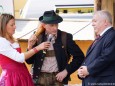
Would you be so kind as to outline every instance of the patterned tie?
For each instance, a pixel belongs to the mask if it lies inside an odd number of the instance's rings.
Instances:
[[[91,45],[91,48],[94,47],[95,43],[99,40],[101,36],[99,35],[97,35],[96,38]]]

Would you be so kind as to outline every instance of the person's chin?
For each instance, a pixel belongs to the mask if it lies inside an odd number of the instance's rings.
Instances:
[[[53,32],[51,33],[55,35],[57,33],[58,32]]]

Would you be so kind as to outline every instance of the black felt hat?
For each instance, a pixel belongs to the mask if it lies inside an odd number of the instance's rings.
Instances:
[[[45,11],[43,15],[43,16],[40,17],[39,20],[40,21],[47,24],[55,24],[59,23],[63,21],[62,17],[61,17],[54,12],[54,10],[50,10],[52,11]]]

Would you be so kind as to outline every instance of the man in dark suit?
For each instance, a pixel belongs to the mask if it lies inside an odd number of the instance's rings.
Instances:
[[[79,77],[83,80],[82,82],[82,86],[115,86],[115,31],[113,27],[112,26],[112,17],[108,11],[107,11],[101,10],[103,11],[99,11],[95,12],[92,20],[92,25],[94,28],[94,32],[95,30],[96,35],[100,36],[89,48],[86,55],[86,58],[83,63],[82,66],[78,69],[78,73]]]
[[[43,16],[40,17],[39,20],[41,22],[42,28],[46,29],[39,35],[37,39],[38,39],[34,46],[36,46],[41,42],[46,41],[50,41],[51,43],[51,45],[49,49],[44,51],[46,51],[46,54],[43,53],[43,51],[40,51],[31,58],[26,61],[29,64],[34,64],[33,69],[33,77],[35,84],[35,86],[63,86],[63,84],[68,84],[68,82],[70,75],[78,69],[81,65],[84,59],[84,57],[83,53],[76,43],[73,40],[72,34],[66,33],[66,38],[62,40],[62,31],[58,30],[58,23],[62,22],[64,20],[59,16],[52,10],[53,11],[45,11],[43,15]],[[32,43],[34,38],[36,41],[36,37],[34,35],[32,39],[31,37],[29,40],[30,43],[32,40]],[[31,49],[33,44],[29,43],[28,44],[28,49]],[[73,58],[72,60],[69,64],[68,62],[70,59],[70,54]],[[65,46],[62,41],[64,40],[66,42],[66,46]]]

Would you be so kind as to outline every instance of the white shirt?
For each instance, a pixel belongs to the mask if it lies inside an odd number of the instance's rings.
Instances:
[[[44,60],[41,70],[41,72],[45,72],[49,73],[56,72],[58,71],[58,67],[57,63],[56,56],[51,56],[53,57],[45,57]],[[50,44],[51,44],[48,50],[54,50],[53,43],[55,43],[55,39],[54,36],[51,40]]]
[[[110,26],[106,28],[100,35],[101,36],[109,29],[113,26]]]
[[[2,37],[0,37],[0,54],[1,54],[8,57],[9,58],[15,61],[22,63],[24,63],[25,59],[24,57],[24,53],[20,53],[14,48],[19,48],[19,44],[15,42],[14,44],[13,42],[13,44],[9,42],[9,41]]]

